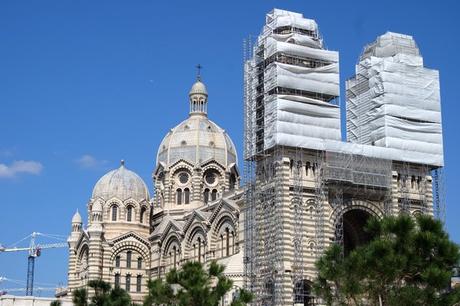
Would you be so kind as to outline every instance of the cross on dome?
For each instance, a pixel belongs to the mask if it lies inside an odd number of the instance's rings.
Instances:
[[[201,79],[201,70],[203,67],[199,64],[196,66],[197,70],[197,80],[200,81]]]

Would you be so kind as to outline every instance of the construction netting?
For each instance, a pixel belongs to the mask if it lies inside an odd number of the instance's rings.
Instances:
[[[443,166],[443,151],[439,83],[438,71],[425,68],[417,46],[411,36],[393,33],[384,34],[373,43],[366,47],[357,66],[356,76],[347,81],[347,142],[341,141],[341,127],[340,108],[337,102],[339,94],[339,57],[336,51],[325,50],[315,20],[306,19],[300,14],[274,9],[267,17],[266,24],[253,49],[253,56],[245,65],[246,127],[247,135],[246,158],[279,145],[350,154],[358,154],[371,157],[439,166]]]
[[[443,165],[443,151],[440,96],[438,71],[423,67],[423,58],[419,55],[419,51],[412,37],[405,35],[388,32],[380,37],[372,44],[366,48],[357,66],[356,76],[347,81],[347,137],[352,142],[396,149],[408,152],[427,154],[435,165]],[[424,163],[425,159],[418,162]]]

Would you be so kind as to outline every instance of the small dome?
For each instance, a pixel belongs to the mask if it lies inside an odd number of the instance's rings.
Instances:
[[[191,89],[189,93],[190,96],[196,94],[208,95],[206,87],[203,82],[200,81],[202,80],[198,80],[192,85]]]
[[[157,155],[157,166],[160,161],[167,165],[171,165],[181,159],[183,159],[195,165],[205,162],[212,159],[224,166],[228,166],[233,163],[237,163],[237,155],[235,147],[228,134],[216,124],[206,117],[200,116],[191,116],[171,130],[164,138],[160,145]]]
[[[148,189],[141,177],[134,172],[126,168],[123,161],[118,169],[113,170],[102,176],[96,184],[93,190],[92,198],[101,198],[108,201],[110,198],[115,197],[123,201],[127,199],[132,198],[139,202],[145,200],[149,201],[149,194]]]
[[[78,211],[78,209],[72,218],[72,223],[82,223],[82,218]]]

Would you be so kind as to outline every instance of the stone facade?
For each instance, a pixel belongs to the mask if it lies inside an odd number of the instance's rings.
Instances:
[[[321,305],[312,294],[311,285],[316,276],[315,262],[327,247],[334,242],[343,243],[345,253],[369,240],[363,229],[368,217],[381,217],[385,215],[397,215],[404,211],[412,215],[423,214],[433,215],[432,178],[427,167],[423,165],[412,165],[382,160],[356,160],[355,156],[342,157],[340,162],[343,168],[355,172],[362,182],[348,181],[333,172],[333,168],[337,163],[337,156],[329,156],[328,153],[291,148],[277,148],[258,161],[256,169],[256,179],[252,204],[246,202],[246,206],[254,206],[253,230],[245,234],[253,236],[253,250],[250,251],[257,260],[253,261],[253,289],[257,297],[257,305]],[[361,163],[368,165],[365,170],[356,167]],[[385,180],[380,179],[384,174]]]

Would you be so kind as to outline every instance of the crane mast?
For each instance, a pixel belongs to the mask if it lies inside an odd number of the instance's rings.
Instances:
[[[30,237],[29,247],[18,247],[6,248],[0,245],[0,253],[5,252],[28,251],[27,279],[26,286],[26,296],[33,296],[33,290],[35,267],[35,259],[41,255],[41,249],[62,248],[67,247],[67,243],[57,243],[45,244],[41,245],[36,243],[36,236],[42,236],[56,238],[51,235],[42,234],[37,232],[34,232],[26,238]]]

